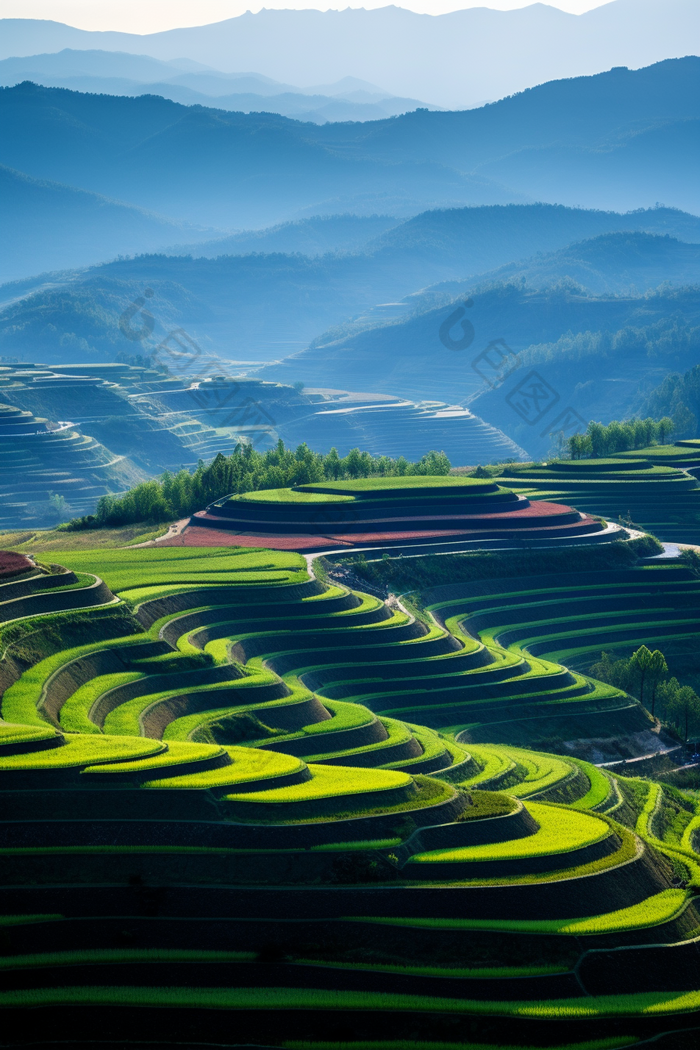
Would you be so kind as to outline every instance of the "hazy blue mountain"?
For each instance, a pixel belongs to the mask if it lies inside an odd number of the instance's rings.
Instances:
[[[696,363],[700,356],[700,286],[696,285],[635,300],[620,300],[630,308],[627,317],[608,318],[605,324],[592,317],[587,327],[571,328],[554,340],[538,340],[519,356],[517,369],[500,385],[490,388],[484,383],[480,394],[469,402],[470,409],[483,416],[493,425],[502,428],[512,439],[524,445],[530,454],[541,459],[552,454],[556,431],[566,424],[569,434],[584,428],[590,419],[605,423],[634,416],[675,417],[681,421],[681,437],[697,434],[697,416],[692,394],[697,388],[698,369]],[[527,406],[527,392],[539,394],[544,415],[534,422],[515,408]],[[672,377],[690,369],[688,383],[675,382]]]
[[[209,68],[186,60],[164,61],[141,54],[135,54],[119,51],[96,49],[90,50],[65,48],[56,52],[8,57],[0,60],[0,83],[8,85],[31,79],[33,75],[62,77],[75,76],[128,79],[143,83],[168,80],[179,75],[193,75],[192,66],[198,67],[198,71],[205,71]],[[279,84],[277,90],[283,89],[283,85]],[[227,74],[218,74],[223,79]]]
[[[346,211],[403,215],[443,206],[577,197],[586,201],[615,201],[616,210],[663,202],[700,212],[698,125],[700,118],[700,58],[690,57],[631,72],[614,70],[598,76],[550,83],[477,110],[447,113],[422,110],[385,120],[314,125],[263,113],[245,114],[195,106],[187,107],[153,95],[135,98],[85,94],[27,84],[0,90],[0,162],[36,177],[70,184],[192,222],[220,227],[263,226],[311,214],[335,214]]]
[[[423,313],[335,339],[319,339],[306,350],[256,372],[258,378],[293,382],[292,377],[311,386],[353,389],[364,388],[416,399],[428,397],[466,406],[491,425],[500,429],[535,458],[548,456],[560,428],[568,434],[585,428],[590,418],[606,422],[638,412],[646,392],[661,383],[669,372],[691,368],[700,353],[700,290],[697,286],[638,297],[607,296],[591,297],[563,287],[540,291],[517,285],[497,285]]]
[[[97,50],[66,49],[57,53],[0,60],[0,85],[12,86],[25,81],[83,92],[133,96],[153,94],[187,105],[215,106],[220,109],[242,112],[273,112],[304,121],[363,121],[380,119],[414,110],[427,104],[415,99],[397,98],[371,84],[351,78],[326,87],[328,94],[298,89],[253,73],[227,74],[212,70],[182,71],[182,62],[163,62],[146,56]]]
[[[507,12],[478,7],[437,16],[421,15],[393,6],[372,10],[317,11],[267,10],[245,14],[211,25],[144,35],[109,32],[84,32],[56,22],[21,19],[3,19],[1,57],[28,55],[67,48],[96,48],[146,54],[165,60],[185,57],[232,72],[251,68],[275,79],[301,85],[334,82],[347,74],[376,83],[397,96],[429,99],[433,103],[454,108],[500,98],[546,80],[596,73],[615,65],[642,66],[666,58],[686,55],[700,28],[700,9],[695,0],[616,0],[579,16],[539,3]]]
[[[639,231],[672,237],[695,244],[700,242],[700,218],[674,209],[660,207],[623,214],[544,204],[532,204],[437,210],[423,213],[395,226],[367,245],[365,251],[381,254],[383,258],[420,258],[424,274],[441,270],[445,278],[449,272],[465,276],[482,273],[507,261],[530,259],[534,253],[551,251],[578,241],[621,230]]]
[[[485,359],[475,365],[476,358],[494,344],[493,360],[508,359],[508,350],[519,355],[534,345],[555,343],[565,333],[615,331],[630,326],[644,327],[671,315],[693,325],[700,321],[700,295],[697,288],[672,290],[645,297],[589,296],[574,288],[531,289],[519,283],[499,284],[471,293],[469,300],[459,299],[413,315],[340,337],[328,332],[298,354],[263,370],[260,376],[285,381],[292,375],[312,386],[326,386],[354,389],[362,376],[364,388],[414,398],[424,396],[464,403],[489,389],[485,376],[493,379],[491,364]],[[491,423],[492,417],[479,406],[477,413]]]
[[[385,215],[361,216],[345,214],[319,217],[280,224],[270,228],[239,232],[226,237],[180,245],[168,249],[168,254],[189,254],[213,258],[223,255],[244,255],[258,252],[267,253],[303,254],[309,256],[323,255],[330,252],[355,251],[360,250],[387,230],[397,225],[398,219]]]
[[[83,94],[25,83],[0,90],[0,161],[36,177],[68,183],[196,223],[228,227],[265,225],[287,219],[304,206],[317,205],[340,194],[383,193],[423,201],[423,208],[445,199],[471,203],[489,203],[520,199],[518,195],[480,177],[466,175],[438,163],[427,162],[396,164],[361,156],[347,156],[336,147],[311,138],[322,127],[295,122],[273,114],[244,114],[180,105],[154,96],[128,97]],[[326,214],[339,210],[325,207]]]
[[[172,307],[181,325],[202,345],[225,356],[249,361],[278,359],[303,348],[323,332],[350,324],[349,332],[374,323],[386,313],[405,314],[434,305],[429,291],[426,306],[412,293],[442,281],[467,278],[534,251],[551,251],[576,240],[615,230],[669,231],[700,242],[700,219],[663,208],[626,215],[578,210],[549,205],[515,206],[428,212],[392,228],[354,252],[319,255],[285,254],[268,251],[276,244],[298,252],[300,235],[309,251],[314,237],[331,237],[335,228],[355,231],[365,223],[352,217],[287,225],[278,229],[241,235],[241,246],[256,254],[234,254],[208,258],[159,254],[119,260],[53,281],[50,292],[39,291],[0,315],[0,343],[27,352],[46,327],[49,310],[52,328],[41,339],[42,353],[58,353],[63,335],[87,339],[87,344],[105,354],[113,354],[114,331],[97,339],[90,322],[85,332],[61,298],[89,288],[91,296],[108,289],[119,307],[105,307],[108,327],[115,328],[115,317],[149,286],[158,292],[151,305],[155,318],[164,317],[158,338],[167,332]],[[448,301],[460,290],[438,289],[438,302]],[[406,299],[404,304],[386,311],[377,307]],[[675,243],[677,256],[694,246]],[[13,288],[12,299],[34,290]],[[341,336],[334,332],[320,341],[335,342]]]
[[[700,243],[686,243],[668,235],[660,236],[644,232],[621,232],[606,234],[568,247],[553,253],[541,254],[521,264],[511,264],[463,283],[464,289],[489,281],[523,280],[531,287],[548,287],[564,280],[572,281],[594,294],[617,293],[643,293],[660,285],[677,286],[700,283]],[[700,242],[700,220],[698,218],[696,234]]]
[[[177,237],[195,233],[194,228],[99,195],[54,182],[38,180],[0,164],[0,226],[2,230],[2,249],[0,253],[0,282],[10,281],[43,271],[59,270],[90,265],[123,253],[152,250]]]
[[[549,81],[499,101],[466,111],[428,114],[420,112],[404,116],[401,120],[380,122],[367,127],[325,128],[313,133],[327,143],[334,142],[380,158],[420,160],[429,157],[465,171],[511,156],[521,150],[571,146],[587,149],[610,149],[628,137],[670,122],[700,118],[700,57],[691,56],[665,61],[639,69],[614,68],[600,74]]]
[[[568,146],[524,149],[498,160],[479,166],[476,172],[512,186],[537,199],[556,199],[562,203],[615,209],[646,206],[653,197],[687,210],[700,212],[700,119],[683,119],[634,133],[601,149],[585,149]]]

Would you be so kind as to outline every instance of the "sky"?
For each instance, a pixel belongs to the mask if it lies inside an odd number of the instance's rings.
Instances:
[[[49,19],[87,30],[112,30],[143,34],[181,27],[208,24],[239,15],[248,10],[257,11],[263,8],[337,10],[349,7],[370,9],[387,6],[392,0],[282,0],[191,0],[0,0],[0,18],[17,18]],[[484,7],[500,10],[510,10],[528,6],[527,0],[460,0],[395,0],[396,5],[416,12],[436,15],[465,8]],[[579,14],[602,5],[601,0],[550,0],[549,5],[574,14]]]

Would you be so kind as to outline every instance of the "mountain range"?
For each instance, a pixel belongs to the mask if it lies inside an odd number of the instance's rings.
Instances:
[[[185,106],[157,96],[130,97],[89,94],[25,83],[0,90],[0,163],[32,178],[75,187],[158,214],[172,221],[214,228],[223,234],[242,227],[265,227],[305,216],[350,213],[401,217],[454,205],[523,203],[535,199],[578,204],[617,211],[653,206],[657,201],[692,212],[700,212],[700,58],[689,57],[635,71],[613,70],[598,76],[548,83],[480,109],[457,112],[432,112],[422,109],[385,120],[317,125],[266,113],[245,114],[198,106]],[[88,236],[101,243],[100,223],[88,222]],[[191,243],[193,239],[166,235],[160,244]],[[486,268],[515,260],[527,252],[488,263]],[[151,247],[136,237],[130,251]],[[17,212],[19,221],[30,206],[27,202]],[[92,252],[81,262],[95,261]],[[76,264],[73,255],[63,265]]]
[[[145,252],[161,247],[163,243],[187,236],[201,236],[203,231],[186,223],[178,223],[98,194],[46,180],[36,179],[0,164],[0,223],[3,233],[3,249],[0,253],[0,282],[11,281],[31,274],[94,264],[104,259],[136,251]]]
[[[338,244],[348,229],[348,217],[309,220],[268,232],[268,249],[284,236],[288,250],[200,257],[160,254],[139,256],[2,288],[8,304],[0,315],[0,352],[40,357],[57,362],[70,345],[72,359],[109,359],[120,350],[134,352],[118,327],[120,314],[149,287],[153,293],[148,308],[155,320],[150,348],[175,328],[184,328],[202,349],[232,361],[263,362],[296,355],[272,367],[271,376],[313,385],[368,390],[445,399],[449,378],[437,391],[438,377],[422,372],[418,388],[401,371],[405,363],[403,326],[411,316],[425,316],[454,302],[484,288],[527,288],[527,311],[509,307],[508,326],[495,314],[471,320],[488,339],[503,337],[518,350],[589,325],[591,292],[604,292],[615,315],[618,294],[642,295],[662,282],[678,285],[700,281],[700,218],[663,208],[623,215],[544,205],[511,205],[426,212],[371,237],[369,221],[360,220],[368,240],[358,250],[312,255],[288,251],[314,237]],[[571,290],[571,306],[551,314],[550,289],[562,285]],[[355,361],[356,346],[375,347],[361,369]],[[396,354],[388,373],[380,361]],[[428,345],[441,347],[436,328]],[[252,234],[240,246],[249,250]],[[388,338],[391,350],[380,350]]]
[[[437,16],[418,14],[392,5],[374,10],[354,9],[321,11],[267,10],[245,14],[214,24],[143,35],[115,32],[89,32],[48,20],[2,19],[0,58],[59,51],[65,48],[123,51],[170,61],[184,58],[229,72],[253,69],[274,79],[300,85],[331,83],[348,74],[381,86],[389,93],[402,97],[423,98],[437,105],[453,108],[478,104],[487,99],[497,99],[550,79],[592,74],[620,64],[636,67],[688,54],[700,28],[700,9],[694,0],[614,0],[579,16],[539,3],[508,12],[476,7]]]
[[[352,77],[345,77],[336,83],[303,89],[254,73],[236,74],[226,73],[186,60],[164,62],[147,56],[100,50],[78,50],[66,48],[57,53],[0,59],[0,85],[9,86],[28,80],[44,86],[61,87],[84,92],[132,96],[153,94],[187,105],[215,105],[220,109],[242,112],[258,111],[277,113],[300,120],[317,122],[375,120],[421,108],[439,109],[416,99],[398,98],[374,85]]]

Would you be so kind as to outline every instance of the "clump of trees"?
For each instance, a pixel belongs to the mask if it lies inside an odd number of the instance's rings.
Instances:
[[[376,457],[355,448],[342,458],[334,447],[326,455],[313,452],[304,442],[295,449],[287,448],[280,439],[273,449],[261,453],[248,444],[239,444],[229,457],[219,453],[208,467],[201,460],[194,472],[184,469],[175,474],[165,472],[160,478],[141,483],[120,496],[107,495],[100,498],[95,514],[73,519],[61,527],[69,531],[106,527],[118,527],[139,522],[161,522],[183,518],[228,495],[316,482],[384,476],[447,475],[452,465],[444,452],[430,451],[417,462],[409,462],[404,458]]]
[[[566,446],[571,459],[604,458],[621,452],[644,448],[657,444],[667,444],[675,430],[674,420],[667,416],[659,420],[651,419],[635,419],[621,422],[613,421],[607,426],[591,420],[585,434],[576,434],[568,438]]]
[[[591,666],[590,674],[601,681],[606,682],[634,695],[647,707],[652,715],[673,726],[687,743],[689,736],[700,732],[700,697],[691,686],[681,685],[676,677],[670,677],[666,660],[660,650],[651,651],[644,644],[629,658],[614,659],[608,651],[601,654],[601,660]]]

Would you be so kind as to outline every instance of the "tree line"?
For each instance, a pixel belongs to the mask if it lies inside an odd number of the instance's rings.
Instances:
[[[665,657],[660,650],[651,651],[643,644],[630,658],[614,659],[609,652],[602,652],[600,661],[591,666],[590,673],[593,677],[635,695],[653,716],[672,726],[687,744],[690,735],[700,733],[700,697],[691,686],[681,685],[676,677],[671,677]]]
[[[586,434],[576,434],[568,438],[566,445],[571,459],[604,458],[622,452],[645,448],[657,444],[663,445],[669,441],[675,429],[675,422],[667,416],[659,420],[651,419],[635,419],[621,422],[613,421],[607,425],[592,421],[588,423]]]
[[[447,475],[452,465],[444,452],[431,451],[415,462],[383,456],[375,457],[356,448],[342,458],[334,447],[326,454],[313,452],[304,442],[295,449],[287,448],[281,438],[274,448],[261,453],[248,444],[239,444],[229,457],[219,453],[207,467],[201,459],[194,472],[184,469],[175,474],[166,471],[160,478],[140,483],[120,496],[106,495],[100,498],[95,514],[73,519],[60,527],[69,531],[107,527],[117,527],[142,522],[158,523],[183,518],[226,496],[267,489],[283,488],[307,483],[384,476]]]

